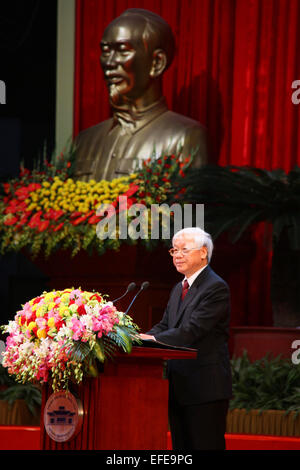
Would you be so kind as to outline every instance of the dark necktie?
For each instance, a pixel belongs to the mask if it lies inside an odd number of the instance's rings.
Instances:
[[[181,297],[182,301],[185,297],[188,291],[189,287],[188,280],[187,282],[186,278],[183,284]]]

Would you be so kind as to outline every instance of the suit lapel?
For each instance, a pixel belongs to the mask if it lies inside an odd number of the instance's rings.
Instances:
[[[200,291],[201,287],[201,284],[206,276],[208,275],[211,268],[208,265],[197,277],[188,291],[183,301],[181,301],[181,297],[182,285],[183,284],[179,283],[179,288],[176,292],[177,300],[177,310],[173,309],[172,321],[172,325],[169,327],[175,327],[180,320],[187,306]],[[177,294],[179,290],[179,295]],[[175,307],[175,300],[174,305]]]
[[[180,307],[181,301],[182,285],[180,281],[175,287],[175,288],[170,299],[171,303],[170,307],[169,320],[169,327],[171,327],[175,324],[176,320],[176,315]]]

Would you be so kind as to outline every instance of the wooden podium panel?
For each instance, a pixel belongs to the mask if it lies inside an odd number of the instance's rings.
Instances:
[[[51,439],[46,432],[43,421],[43,410],[47,400],[52,392],[49,386],[44,386],[41,419],[41,449],[46,450],[162,450],[167,449],[168,413],[168,381],[163,376],[164,361],[170,359],[193,359],[197,356],[195,352],[172,349],[163,349],[147,347],[134,347],[131,354],[119,353],[113,362],[109,362],[104,365],[104,370],[99,377],[85,380],[83,384],[70,391],[81,400],[84,408],[83,425],[76,437],[66,443],[58,443]]]

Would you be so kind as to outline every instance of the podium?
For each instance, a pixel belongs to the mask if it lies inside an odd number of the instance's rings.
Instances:
[[[84,379],[83,383],[69,390],[83,403],[83,423],[77,435],[72,439],[66,442],[59,443],[50,438],[45,429],[43,418],[45,405],[52,392],[50,385],[44,386],[43,391],[41,421],[41,450],[167,450],[168,412],[168,381],[164,376],[164,364],[166,360],[175,359],[195,359],[197,352],[178,349],[136,346],[132,350],[131,354],[119,352],[113,361],[105,363],[102,371],[97,378]]]

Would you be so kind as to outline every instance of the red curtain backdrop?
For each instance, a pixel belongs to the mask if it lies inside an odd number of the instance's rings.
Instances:
[[[203,123],[207,128],[211,161],[221,165],[247,165],[270,169],[281,167],[286,171],[300,164],[300,105],[292,104],[292,82],[300,79],[300,0],[77,0],[76,23],[76,56],[75,91],[74,136],[81,130],[107,118],[110,114],[108,96],[99,63],[100,50],[99,45],[105,27],[116,17],[128,8],[136,7],[148,9],[161,15],[172,27],[177,43],[177,54],[172,65],[165,75],[164,90],[170,109],[191,117]],[[233,287],[233,324],[265,325],[272,324],[269,293],[271,254],[264,240],[269,238],[264,223],[252,235],[256,245],[254,256],[230,274],[230,282]]]
[[[164,91],[171,109],[200,121],[208,128],[211,161],[221,164],[249,165],[270,169],[281,167],[287,171],[300,162],[300,125],[299,114],[300,106],[292,103],[292,82],[300,77],[300,0],[81,0],[77,0],[75,101],[74,128],[75,136],[81,130],[107,118],[109,114],[108,96],[99,63],[99,43],[106,25],[127,8],[138,7],[153,11],[163,16],[173,29],[177,44],[177,54],[172,66],[165,74]]]

